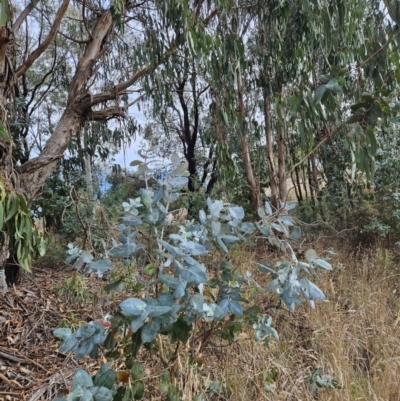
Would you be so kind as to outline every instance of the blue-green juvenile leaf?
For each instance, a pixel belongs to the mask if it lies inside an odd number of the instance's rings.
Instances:
[[[291,240],[296,241],[300,239],[301,235],[301,231],[300,227],[296,227],[298,226],[294,227],[291,233],[290,238]]]
[[[141,338],[143,343],[148,343],[152,342],[159,332],[161,327],[160,323],[156,321],[154,319],[151,321],[146,323],[143,327],[141,333]]]
[[[228,211],[231,217],[235,219],[240,219],[240,220],[244,218],[244,210],[242,207],[236,206],[232,206],[228,208]]]
[[[91,377],[86,371],[79,369],[75,374],[71,384],[72,389],[74,389],[78,387],[79,386],[84,389],[93,386],[93,382]]]
[[[242,317],[243,317],[243,309],[240,303],[236,301],[230,301],[229,304],[229,308],[230,312],[237,316]]]
[[[322,259],[318,258],[316,259],[314,259],[313,262],[320,267],[326,270],[332,270],[332,268],[331,264]]]
[[[181,275],[183,279],[190,283],[201,284],[206,282],[208,278],[207,279],[207,274],[204,268],[200,264],[198,265],[194,265],[187,267],[189,268],[184,268],[180,270],[180,275]]]
[[[75,334],[74,334],[65,339],[64,342],[60,345],[59,350],[61,352],[65,353],[73,349],[77,343],[77,339]]]
[[[266,213],[271,216],[273,213],[271,206],[269,202],[265,202],[264,206],[265,208]],[[261,215],[260,217],[262,217]]]
[[[176,289],[179,283],[179,279],[177,278],[175,278],[169,275],[161,275],[159,278],[161,282],[165,284],[169,287],[173,289]]]
[[[58,328],[53,331],[53,335],[56,336],[56,337],[64,340],[70,337],[72,333],[72,330],[69,328]]]
[[[146,309],[149,318],[150,317],[154,317],[163,315],[167,313],[171,312],[171,307],[167,306],[148,305]]]
[[[121,309],[123,314],[126,316],[140,316],[145,309],[146,309],[147,305],[146,303],[136,298],[128,298],[119,305]]]
[[[96,386],[91,389],[94,399],[94,401],[111,401],[113,397],[112,393],[111,393],[110,389],[109,389],[105,387],[98,387]]]

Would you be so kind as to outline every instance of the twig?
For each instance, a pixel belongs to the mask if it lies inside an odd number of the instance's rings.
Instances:
[[[32,387],[33,387],[34,383],[31,383],[31,384],[27,386],[23,386],[19,387],[14,384],[14,383],[1,373],[0,374],[0,379],[1,379],[5,382],[12,388],[16,390],[26,390]]]

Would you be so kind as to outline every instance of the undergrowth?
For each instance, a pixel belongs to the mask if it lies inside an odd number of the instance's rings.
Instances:
[[[202,353],[192,350],[178,354],[172,365],[167,368],[174,374],[165,376],[165,369],[156,353],[142,352],[137,356],[146,368],[144,374],[147,401],[161,399],[163,380],[175,385],[183,400],[190,400],[202,389],[207,389],[207,398],[211,400],[247,401],[258,400],[278,401],[303,400],[337,401],[358,400],[397,401],[400,397],[398,382],[400,375],[400,345],[398,337],[400,319],[399,280],[400,270],[396,263],[396,255],[384,250],[350,252],[341,244],[335,244],[334,248],[339,250],[331,261],[335,269],[314,282],[326,293],[327,300],[318,304],[313,311],[305,304],[300,305],[295,314],[282,307],[273,297],[253,294],[252,300],[274,318],[275,326],[280,335],[280,342],[272,342],[266,347],[253,339],[253,331],[245,330],[235,336],[230,347],[216,335]],[[255,263],[262,256],[272,261],[274,257],[267,249],[240,247],[231,255],[242,274],[258,275]],[[337,379],[337,389],[324,388],[312,395],[310,383],[316,372]],[[156,346],[166,355],[175,352],[167,341],[161,341],[161,336]],[[99,292],[99,299],[109,296]]]

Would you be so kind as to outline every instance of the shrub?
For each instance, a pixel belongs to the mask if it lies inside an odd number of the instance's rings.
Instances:
[[[144,392],[144,366],[136,360],[140,349],[158,353],[168,372],[161,378],[160,388],[167,393],[169,400],[180,400],[179,390],[166,377],[172,377],[173,364],[166,361],[160,341],[163,337],[176,346],[177,353],[180,344],[186,344],[196,328],[202,328],[203,332],[196,351],[198,356],[218,330],[229,341],[245,324],[253,328],[255,339],[267,345],[271,339],[278,340],[278,334],[272,326],[272,318],[263,314],[257,305],[246,306],[245,287],[250,285],[263,292],[263,287],[249,276],[242,276],[228,258],[232,244],[242,243],[256,237],[266,238],[271,244],[290,254],[290,261],[282,261],[273,266],[265,262],[259,262],[259,270],[272,278],[265,289],[276,293],[290,311],[305,298],[313,308],[315,299],[325,299],[322,291],[306,277],[316,266],[330,271],[330,264],[319,258],[314,250],[306,251],[307,263],[299,262],[289,242],[299,240],[301,232],[285,209],[273,213],[268,203],[257,211],[261,220],[255,223],[243,221],[245,212],[242,207],[207,198],[207,211],[200,210],[198,221],[192,220],[170,228],[167,239],[165,227],[172,223],[166,218],[170,207],[179,197],[180,191],[187,183],[187,172],[185,166],[178,165],[163,179],[158,180],[154,190],[147,185],[152,170],[143,163],[138,169],[146,181],[146,189],[139,189],[139,197],[123,203],[124,213],[119,229],[122,234],[107,253],[108,258],[119,259],[128,266],[134,264],[137,271],[151,277],[139,298],[130,297],[122,302],[109,323],[92,322],[74,332],[68,328],[59,328],[53,333],[63,341],[60,347],[61,352],[73,351],[77,359],[87,355],[97,358],[100,345],[106,349],[109,361],[116,357],[125,367],[124,373],[115,371],[111,364],[104,364],[93,378],[81,369],[77,372],[72,382],[72,392],[68,397],[57,400],[119,400],[142,399]],[[111,259],[94,260],[90,252],[71,247],[69,262],[75,261],[75,266],[81,268],[87,273],[96,272],[100,275],[112,268]],[[108,290],[123,290],[126,281],[120,279],[106,286]],[[212,254],[213,275],[205,267],[205,261],[210,259]],[[148,239],[142,243],[137,242],[142,236]],[[122,374],[128,375],[127,379],[121,380]],[[199,399],[204,399],[205,394],[198,394]],[[192,363],[201,363],[201,357]]]

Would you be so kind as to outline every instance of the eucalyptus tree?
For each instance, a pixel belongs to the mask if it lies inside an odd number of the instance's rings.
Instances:
[[[345,183],[345,192],[351,189],[352,181],[346,171],[360,169],[367,173],[368,180],[374,169],[374,158],[377,148],[374,127],[379,118],[384,119],[395,112],[388,107],[387,95],[397,86],[396,77],[397,63],[395,59],[396,35],[385,17],[385,11],[379,2],[372,0],[362,0],[350,2],[310,1],[273,1],[263,2],[249,11],[253,13],[253,24],[246,41],[246,83],[259,97],[259,122],[264,117],[266,157],[267,161],[272,205],[277,206],[280,202],[286,202],[286,178],[294,173],[296,197],[301,200],[308,196],[321,198],[320,180],[324,180],[338,189],[339,182]],[[301,180],[308,180],[308,185],[304,185],[305,194],[302,193]]]
[[[189,41],[193,54],[205,54],[217,44],[217,39],[207,31],[207,24],[217,23],[218,16],[230,8],[230,1],[192,2],[150,0],[142,2],[118,0],[112,2],[97,0],[72,2],[64,0],[51,3],[33,0],[17,15],[19,3],[10,1],[1,2],[1,16],[3,24],[0,31],[0,117],[1,127],[0,160],[1,178],[6,190],[2,203],[6,218],[12,220],[16,214],[6,201],[16,193],[30,201],[38,195],[46,181],[57,167],[68,146],[85,125],[95,121],[103,123],[111,119],[126,117],[144,78],[163,65],[162,71],[169,71],[174,62],[168,59],[185,43]],[[16,134],[11,125],[16,114],[14,104],[21,99],[21,87],[26,89],[26,96],[46,97],[46,90],[35,90],[31,73],[40,62],[44,64],[49,50],[54,49],[54,61],[57,53],[57,45],[61,39],[70,44],[65,53],[64,62],[56,65],[65,70],[61,77],[52,62],[48,62],[38,88],[47,87],[53,79],[57,89],[65,89],[62,93],[64,103],[52,118],[48,137],[44,138],[38,154],[28,160],[21,157],[16,164],[13,139]],[[12,248],[18,243],[25,249],[24,244],[31,241],[31,234],[16,235],[16,224],[8,228]],[[33,40],[23,33],[24,24],[31,31],[41,33]],[[168,35],[170,39],[168,46],[164,38]],[[30,114],[29,105],[24,104]],[[34,132],[38,137],[42,133]],[[2,243],[6,237],[2,235]]]
[[[174,62],[174,68],[161,80],[164,84],[163,88],[157,91],[159,95],[152,97],[146,114],[150,120],[145,129],[145,139],[149,140],[156,149],[160,156],[169,158],[175,151],[181,151],[188,165],[189,178],[188,183],[189,192],[197,192],[203,188],[205,193],[210,193],[217,179],[217,170],[215,153],[217,141],[216,127],[218,123],[215,119],[215,114],[213,110],[212,87],[208,82],[207,71],[204,71],[203,65],[191,53],[189,46],[182,46],[171,58]],[[161,70],[159,74],[154,74],[148,77],[149,84],[147,90],[150,94],[160,79]]]

